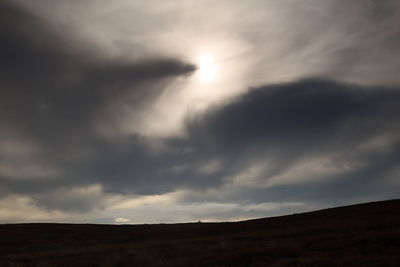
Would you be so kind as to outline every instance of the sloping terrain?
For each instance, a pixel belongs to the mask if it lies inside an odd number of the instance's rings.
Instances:
[[[329,209],[314,212],[231,223],[201,223],[142,225],[101,225],[79,224],[16,224],[0,225],[0,266],[156,266],[400,266],[400,200],[389,200]]]

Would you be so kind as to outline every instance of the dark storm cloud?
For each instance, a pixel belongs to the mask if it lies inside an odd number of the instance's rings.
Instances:
[[[364,184],[381,184],[386,187],[387,174],[398,165],[400,151],[397,145],[400,125],[398,119],[400,99],[400,91],[396,88],[363,87],[323,80],[307,80],[292,83],[255,88],[232,103],[209,111],[206,115],[187,121],[188,135],[186,139],[177,138],[166,141],[170,150],[157,156],[150,156],[142,150],[133,150],[114,158],[103,158],[92,176],[101,177],[102,182],[111,190],[125,189],[121,191],[148,194],[162,193],[181,188],[197,189],[218,188],[224,190],[228,178],[242,172],[254,163],[271,166],[260,174],[259,180],[261,188],[263,182],[286,173],[293,167],[307,160],[314,161],[327,158],[328,162],[321,169],[330,168],[329,173],[319,174],[298,183],[323,185],[328,182],[346,183],[350,186],[355,185],[363,178]],[[212,159],[220,159],[223,167],[209,172],[201,170]],[[291,182],[283,181],[291,188],[297,188]],[[311,174],[316,164],[308,167]],[[340,193],[339,189],[330,193]],[[330,170],[337,167],[337,172]],[[288,194],[294,194],[291,189]]]
[[[263,143],[267,145],[304,146],[310,147],[310,144],[337,145],[336,141],[339,136],[344,141],[351,142],[355,139],[359,141],[372,136],[383,131],[398,130],[398,119],[400,92],[397,88],[364,88],[359,86],[322,80],[306,80],[292,83],[255,88],[230,105],[212,111],[207,115],[191,123],[189,129],[193,136],[201,142],[205,141],[202,135],[195,135],[199,132],[212,133],[206,136],[212,138],[214,143],[237,152],[248,145]],[[341,130],[348,128],[346,134],[341,135]]]
[[[0,8],[0,34],[2,41],[0,45],[0,69],[2,121],[27,129],[34,135],[48,137],[55,134],[64,137],[63,131],[75,131],[79,128],[90,128],[90,119],[96,109],[100,109],[111,98],[117,98],[123,96],[128,92],[137,91],[136,102],[142,103],[155,94],[161,89],[154,85],[164,79],[184,75],[193,71],[193,66],[174,59],[164,58],[146,59],[130,62],[121,59],[117,60],[110,60],[102,59],[94,52],[89,50],[88,44],[75,40],[73,35],[61,36],[69,32],[55,32],[51,25],[46,24],[44,20],[7,1],[2,1]]]
[[[129,95],[131,105],[138,110],[163,90],[163,86],[176,77],[188,75],[194,70],[194,66],[176,59],[165,57],[144,58],[133,61],[125,59],[103,59],[99,53],[68,31],[64,32],[42,18],[33,14],[11,1],[1,1],[0,6],[0,86],[0,117],[2,126],[0,154],[2,160],[1,173],[2,184],[12,192],[33,193],[81,183],[84,185],[93,179],[82,166],[93,167],[83,154],[106,153],[110,150],[104,141],[97,135],[93,124],[99,113],[111,102]],[[39,173],[46,173],[50,176],[57,176],[55,180],[37,181],[31,169]],[[58,169],[57,173],[43,170],[42,162],[50,162],[53,169]],[[21,172],[16,169],[27,168],[29,164],[29,170]],[[24,179],[14,179],[15,175]]]
[[[12,9],[2,7],[0,11],[8,14],[7,20],[3,22],[1,32],[2,40],[0,54],[2,60],[0,64],[2,85],[2,106],[7,113],[7,117],[13,121],[23,118],[26,123],[31,123],[30,127],[57,129],[63,125],[70,127],[70,122],[76,123],[80,120],[87,122],[88,118],[94,110],[98,108],[112,97],[116,98],[126,94],[127,90],[138,90],[138,84],[146,88],[138,93],[138,103],[148,100],[144,96],[151,96],[151,91],[155,89],[151,85],[143,86],[144,82],[155,83],[164,78],[173,77],[192,72],[194,66],[171,59],[157,59],[134,62],[114,61],[103,61],[98,59],[93,55],[70,51],[66,47],[69,41],[64,42],[48,31],[47,27],[41,27],[41,23],[28,16],[23,16]],[[54,127],[48,126],[42,127],[49,123],[54,123]]]
[[[194,133],[202,132],[211,133],[206,136],[214,143],[223,148],[230,150],[229,154],[240,154],[250,147],[263,145],[265,149],[275,149],[294,148],[301,153],[308,153],[318,146],[318,151],[325,149],[337,149],[338,145],[346,147],[350,144],[356,143],[387,131],[397,132],[399,127],[398,118],[400,95],[399,91],[392,88],[365,88],[354,85],[349,85],[323,80],[308,80],[293,83],[256,88],[240,98],[234,103],[213,112],[190,125],[191,132],[200,143],[209,141]]]
[[[189,123],[189,128],[192,144],[200,155],[212,152],[208,157],[222,157],[226,164],[217,177],[222,178],[233,177],[255,162],[269,167],[261,172],[252,188],[243,190],[231,196],[235,199],[245,199],[255,201],[266,201],[305,200],[323,203],[344,203],[351,199],[386,198],[395,197],[399,192],[398,173],[394,172],[400,162],[400,125],[399,121],[400,107],[400,90],[396,88],[363,87],[322,80],[307,80],[286,84],[256,88],[239,98],[233,103],[212,111],[207,115]],[[293,179],[283,180],[289,178],[285,175],[297,164],[301,164],[309,158],[311,162],[329,158],[328,164],[307,165],[291,175]],[[278,181],[266,187],[265,182],[276,177],[282,177],[282,184]],[[322,174],[314,171],[313,167],[322,168]],[[218,178],[212,184],[223,184]],[[324,172],[323,168],[330,168],[329,172]],[[225,200],[229,200],[229,196],[225,196]],[[296,175],[301,179],[297,181]]]

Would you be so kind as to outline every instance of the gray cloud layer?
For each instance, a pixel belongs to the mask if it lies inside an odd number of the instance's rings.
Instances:
[[[353,45],[347,50],[331,51],[337,58],[327,71],[295,71],[290,82],[268,83],[266,79],[258,78],[247,84],[245,80],[238,82],[244,89],[198,113],[186,113],[182,122],[186,134],[159,138],[145,135],[139,128],[149,122],[159,126],[164,121],[149,120],[155,106],[166,101],[166,92],[190,78],[197,69],[193,64],[171,55],[171,51],[150,53],[145,43],[132,45],[131,49],[146,51],[141,58],[102,55],[101,50],[65,28],[65,32],[56,27],[53,20],[47,20],[23,5],[24,1],[3,1],[0,5],[0,124],[0,221],[65,220],[70,216],[82,221],[112,222],[111,217],[147,216],[166,221],[200,219],[205,218],[216,219],[243,218],[310,209],[314,207],[342,204],[359,201],[399,197],[400,191],[400,134],[400,91],[393,73],[399,63],[395,56],[398,47],[393,26],[398,17],[397,3],[391,1],[371,2],[368,15],[357,16],[365,24],[366,30],[358,34],[360,51]],[[299,30],[304,36],[293,43],[289,40],[282,49],[298,55],[318,54],[319,49],[309,43],[308,35],[323,36],[321,27]],[[260,77],[270,77],[272,68],[261,62],[269,56],[254,38],[264,38],[262,34],[244,31],[244,22],[237,30],[246,41],[253,40],[259,50],[258,58],[248,70],[253,70]],[[367,35],[389,26],[387,30],[378,36],[379,44],[386,44],[380,54]],[[293,56],[289,54],[281,65],[272,66],[286,73],[288,60],[297,66]],[[357,83],[368,72],[373,72],[378,82]],[[165,119],[176,115],[172,103],[164,112]],[[323,11],[341,9],[336,3],[321,7]],[[347,7],[352,13],[361,2],[355,1]],[[375,53],[366,59],[365,52],[372,46]],[[234,80],[220,86],[236,86]],[[257,15],[249,25],[264,17]],[[301,25],[305,27],[315,19],[310,19]],[[306,74],[322,75],[305,79]],[[362,66],[368,68],[367,72],[361,71]],[[331,33],[330,38],[341,36]],[[117,212],[141,214],[122,214]]]

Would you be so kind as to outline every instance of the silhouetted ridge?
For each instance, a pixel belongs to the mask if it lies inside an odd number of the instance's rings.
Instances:
[[[14,224],[0,225],[0,266],[266,266],[400,266],[400,200],[389,200],[327,209],[306,213],[228,223],[195,223],[173,224],[134,225],[59,224]]]

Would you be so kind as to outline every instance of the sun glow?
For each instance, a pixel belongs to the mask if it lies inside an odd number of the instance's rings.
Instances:
[[[203,54],[199,56],[198,61],[198,76],[200,81],[203,82],[210,82],[214,81],[217,77],[218,72],[219,70],[218,66],[215,62],[215,59],[209,54]]]

